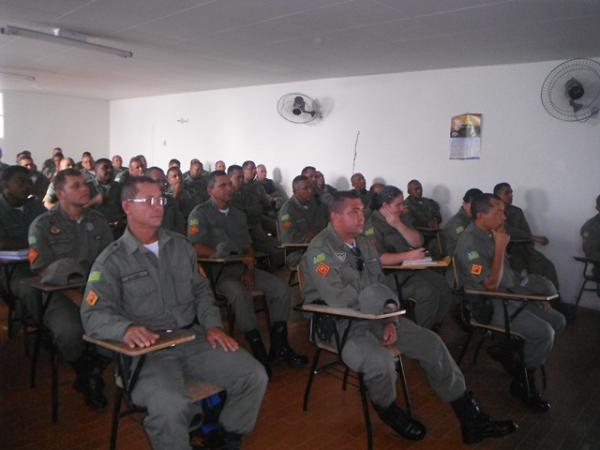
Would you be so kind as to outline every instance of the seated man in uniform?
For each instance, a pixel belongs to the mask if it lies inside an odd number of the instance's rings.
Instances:
[[[444,249],[444,255],[453,256],[459,238],[466,228],[472,221],[471,214],[471,201],[477,196],[483,194],[482,190],[475,188],[471,188],[463,195],[463,203],[460,209],[452,218],[447,221],[442,230]]]
[[[24,167],[30,171],[30,176],[32,183],[31,194],[35,196],[39,199],[43,199],[47,189],[48,189],[49,181],[42,173],[38,171],[31,155],[29,151],[24,151],[19,154],[17,161],[18,165]]]
[[[319,202],[327,207],[330,203],[334,192],[338,191],[330,185],[326,183],[323,173],[317,170],[315,173],[314,187],[315,195]]]
[[[0,251],[27,249],[28,245],[28,229],[33,220],[46,211],[40,201],[34,197],[30,197],[31,186],[30,173],[25,167],[16,166],[8,166],[0,175]],[[16,264],[11,280],[10,288],[16,298],[15,311],[18,317],[24,318],[26,310],[37,304],[40,300],[38,291],[20,282],[22,278],[33,276],[27,262]],[[6,281],[3,277],[2,282],[5,291],[7,288]]]
[[[151,167],[147,170],[150,178],[155,181],[160,188],[162,193],[165,197],[165,204],[163,208],[163,219],[161,225],[164,229],[181,234],[185,236],[186,226],[186,220],[180,208],[180,204],[178,200],[175,200],[173,196],[169,195],[169,184],[165,175],[162,169],[158,167]],[[177,172],[181,174],[180,170],[176,167],[169,169],[171,174]],[[182,190],[182,182],[178,185]]]
[[[184,177],[184,188],[189,194],[192,200],[192,207],[204,202],[208,199],[208,196],[206,188],[208,174],[203,169],[203,164],[197,159],[192,159],[190,163],[190,169]]]
[[[32,223],[29,229],[29,260],[32,270],[41,274],[43,279],[53,273],[60,264],[72,262],[75,267],[68,267],[86,276],[95,258],[114,238],[105,218],[97,211],[85,208],[90,198],[89,187],[79,170],[72,168],[61,171],[55,176],[54,183],[59,202],[57,207],[37,217]],[[74,387],[85,395],[87,405],[94,409],[101,410],[106,406],[106,400],[103,394],[102,362],[93,350],[87,349],[82,338],[83,331],[79,314],[79,307],[75,302],[81,301],[81,293],[78,289],[54,294],[44,316],[44,323],[51,331],[55,341],[65,360],[72,365],[77,375]],[[36,317],[40,312],[35,310],[30,313]]]
[[[111,161],[113,165],[115,176],[126,170],[123,166],[123,160],[121,156],[117,154],[112,157]]]
[[[231,305],[238,325],[250,346],[255,356],[270,373],[269,364],[284,362],[292,366],[301,367],[307,363],[306,357],[296,354],[288,343],[287,324],[292,297],[290,288],[278,278],[254,267],[254,253],[244,213],[230,204],[232,195],[232,181],[224,172],[216,171],[211,173],[208,183],[209,201],[195,207],[188,218],[188,237],[200,257],[211,257],[244,256],[243,263],[228,264],[224,267],[215,289],[224,296]],[[271,348],[268,357],[258,328],[254,308],[254,301],[249,291],[255,287],[264,291],[271,322]]]
[[[351,176],[350,180],[354,191],[359,195],[363,204],[366,210],[370,206],[372,197],[372,193],[366,189],[366,182],[365,178],[362,173],[356,173]]]
[[[267,195],[271,205],[271,210],[276,211],[280,208],[283,203],[285,199],[285,193],[283,193],[278,185],[271,179],[267,178],[267,170],[265,164],[260,164],[256,166],[256,176],[255,181],[262,185]]]
[[[295,177],[292,184],[293,190],[293,196],[284,203],[280,210],[278,215],[280,235],[279,238],[282,243],[307,243],[328,224],[328,216],[326,207],[315,200],[313,194],[313,188],[309,179],[304,176],[300,175]],[[302,253],[300,249],[297,251],[288,253],[286,262],[290,268],[297,266]]]
[[[506,249],[511,237],[504,228],[505,220],[505,204],[500,198],[492,194],[482,194],[474,199],[471,204],[471,213],[473,220],[461,235],[455,250],[455,258],[456,268],[466,288],[536,293],[550,295],[557,291],[550,281],[538,275],[528,274],[521,279],[517,273],[513,272],[506,256]],[[527,389],[527,381],[524,377],[522,368],[513,372],[514,378],[509,391],[520,399],[530,408],[541,411],[550,410],[550,404],[540,396],[535,385],[535,371],[545,363],[551,351],[555,337],[565,328],[565,317],[546,302],[527,302],[526,308],[510,319],[510,329],[524,336],[524,359],[529,381],[529,395]],[[503,328],[505,321],[502,299],[479,299],[473,306],[473,314],[477,319]],[[524,304],[514,301],[508,304],[508,313],[512,315]]]
[[[199,273],[194,250],[184,237],[161,228],[164,200],[160,187],[151,178],[130,176],[122,190],[123,207],[127,216],[128,227],[123,236],[104,250],[94,262],[88,281],[81,310],[81,316],[86,332],[96,338],[125,342],[131,348],[151,346],[159,337],[152,330],[192,329],[197,337],[194,341],[147,355],[131,398],[136,404],[147,408],[144,427],[154,450],[190,450],[189,430],[194,414],[194,404],[184,391],[184,378],[200,380],[223,387],[227,392],[227,400],[220,416],[227,449],[240,449],[242,435],[249,433],[253,429],[266,388],[267,378],[264,370],[256,360],[238,346],[237,342],[223,331],[219,310],[214,304],[214,299],[207,279]]]
[[[129,162],[128,169],[120,171],[117,175],[115,179],[116,182],[123,184],[129,176],[143,176],[145,172],[145,160],[139,156],[133,156]]]
[[[215,162],[215,171],[221,171],[225,172],[226,170],[226,165],[224,161],[220,160],[219,160]]]
[[[437,229],[442,220],[439,204],[434,200],[429,198],[423,197],[423,189],[421,183],[417,180],[411,180],[407,186],[408,197],[404,201],[407,210],[405,214],[413,227],[418,228],[430,228]]]
[[[242,190],[245,203],[258,205],[262,208],[261,215],[261,222],[264,229],[273,236],[276,234],[276,218],[277,216],[275,200],[268,195],[261,182],[257,178],[257,169],[255,164],[252,160],[247,160],[242,164],[243,178],[243,185]],[[251,200],[246,197],[255,197]]]
[[[113,233],[116,238],[120,237],[124,230],[125,216],[121,206],[120,198],[122,185],[114,181],[114,171],[111,160],[105,158],[101,158],[96,161],[94,166],[96,182],[96,187],[101,197],[101,202],[94,208],[102,214],[113,228]]]
[[[405,211],[403,194],[401,190],[393,186],[386,186],[378,195],[380,208],[371,214],[365,227],[365,235],[376,248],[378,253],[381,265],[398,265],[405,261],[421,259],[426,257],[426,251],[422,246],[423,240],[420,233],[403,222],[400,215]],[[443,276],[432,270],[407,270],[395,271],[389,274],[386,281],[389,287],[395,290],[399,288],[398,295],[404,298],[412,297],[415,301],[415,319],[417,324],[427,329],[438,329],[447,314],[452,302],[451,290]]]
[[[232,205],[239,209],[246,215],[247,219],[248,228],[254,249],[259,252],[263,253],[268,257],[269,263],[269,268],[272,270],[279,268],[284,264],[284,257],[282,249],[279,248],[279,244],[276,238],[275,220],[266,216],[265,212],[266,204],[266,195],[261,186],[253,183],[245,183],[244,179],[243,170],[239,165],[230,165],[227,172],[232,182],[233,194],[231,199]],[[247,172],[253,168],[247,166]],[[272,230],[265,229],[266,224]],[[269,226],[268,222],[273,222]]]
[[[466,389],[464,377],[440,337],[404,318],[394,321],[365,321],[353,323],[341,355],[344,362],[353,370],[363,374],[369,396],[381,420],[407,439],[418,440],[425,436],[425,427],[414,419],[410,419],[396,403],[396,375],[393,354],[385,347],[396,345],[405,356],[417,359],[425,371],[430,384],[440,399],[445,402],[450,402],[461,425],[464,443],[474,443],[489,437],[499,437],[514,432],[517,428],[512,421],[496,422],[481,411],[476,401]],[[313,239],[301,262],[305,279],[304,294],[305,302],[323,301],[330,306],[360,310],[365,307],[371,309],[398,300],[391,298],[393,293],[380,284],[385,280],[376,249],[362,233],[364,224],[364,206],[356,192],[337,192],[330,206],[330,224]],[[338,327],[344,327],[343,323],[338,323]]]
[[[586,257],[596,261],[593,266],[593,275],[599,279],[600,279],[600,194],[596,199],[596,209],[599,213],[587,221],[582,227],[580,232],[582,239],[583,250]]]

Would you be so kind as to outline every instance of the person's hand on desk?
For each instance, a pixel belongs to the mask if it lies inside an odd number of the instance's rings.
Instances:
[[[391,322],[385,325],[383,331],[383,344],[386,346],[393,345],[397,340],[397,335],[396,324]]]
[[[220,328],[213,327],[207,329],[206,335],[208,343],[211,345],[212,349],[216,349],[217,345],[220,345],[223,350],[227,352],[230,351],[235,352],[239,347],[239,345],[235,339],[228,335]]]
[[[153,332],[142,326],[131,325],[127,329],[123,337],[124,343],[128,345],[132,349],[136,347],[145,348],[150,346],[154,344],[159,339],[159,335]]]
[[[425,248],[421,247],[416,249],[414,249],[403,253],[405,254],[404,260],[413,260],[422,259],[426,257],[427,256],[427,252]]]

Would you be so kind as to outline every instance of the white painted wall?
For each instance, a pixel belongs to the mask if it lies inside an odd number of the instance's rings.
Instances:
[[[30,150],[39,168],[50,155],[53,147],[61,147],[66,155],[72,157],[77,161],[83,151],[90,151],[96,157],[109,155],[109,104],[107,100],[88,99],[31,92],[3,91],[4,105],[4,139],[0,139],[0,146],[4,153],[2,161],[14,165],[16,154],[23,150]]]
[[[110,103],[110,151],[128,157],[138,153],[147,154],[150,163],[165,166],[170,158],[178,157],[186,164],[194,156],[210,164],[221,158],[228,164],[249,159],[265,163],[270,171],[278,169],[285,185],[307,164],[318,166],[330,183],[344,188],[351,173],[355,135],[360,130],[356,170],[363,172],[369,182],[377,176],[404,189],[409,178],[418,178],[423,182],[425,194],[439,201],[446,219],[457,210],[464,191],[473,186],[489,192],[497,181],[509,181],[515,190],[515,204],[523,208],[535,233],[548,235],[551,244],[542,250],[557,264],[561,280],[563,296],[571,302],[581,278],[580,267],[572,261],[572,255],[581,254],[579,229],[583,221],[594,214],[594,199],[600,192],[600,121],[595,119],[585,123],[565,123],[550,117],[540,104],[540,87],[546,75],[556,63],[527,64],[457,69],[325,80],[114,101]],[[449,161],[448,156],[450,116],[465,112],[483,112],[483,154],[480,161]],[[295,125],[280,119],[274,107],[281,94],[299,91],[319,99],[328,111],[323,121],[313,125]],[[592,305],[595,297],[587,297],[585,304]],[[176,121],[182,118],[190,121],[182,125]]]

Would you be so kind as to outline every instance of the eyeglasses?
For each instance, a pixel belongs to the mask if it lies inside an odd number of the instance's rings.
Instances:
[[[144,204],[148,206],[154,206],[158,205],[161,206],[165,206],[167,202],[167,198],[162,196],[158,197],[154,197],[138,198],[127,199],[127,202],[132,203]]]

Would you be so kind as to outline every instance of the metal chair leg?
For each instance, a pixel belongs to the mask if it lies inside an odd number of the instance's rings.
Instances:
[[[120,411],[123,395],[123,389],[115,385],[115,392],[113,410],[112,422],[110,440],[110,444],[109,446],[110,450],[116,450],[116,443],[118,434],[118,430],[120,415]]]
[[[346,366],[343,377],[343,381],[342,386],[343,391],[346,391],[347,387],[347,384],[350,370],[348,366]]]
[[[40,326],[36,331],[32,357],[30,369],[30,388],[34,388],[36,383],[36,377],[37,367],[42,338],[43,330]]]
[[[309,397],[310,393],[316,372],[316,370],[318,363],[321,351],[321,349],[317,348],[313,357],[312,363],[310,367],[309,377],[305,391],[303,403],[303,410],[307,412]]]
[[[58,420],[58,365],[56,349],[54,343],[50,343],[50,348],[51,372],[51,400],[52,416],[52,420],[55,424]]]
[[[359,372],[358,376],[359,382],[359,389],[361,397],[362,406],[367,436],[367,449],[372,450],[373,446],[372,426],[370,421],[369,408],[368,401],[366,393],[367,390],[364,381],[363,374]]]
[[[399,355],[396,362],[396,370],[400,377],[404,396],[407,414],[411,419],[413,415],[412,403],[410,397],[405,373],[402,359],[401,355]]]
[[[587,282],[587,281],[585,278],[579,290],[576,300],[575,307],[576,308],[578,308],[581,298],[586,286]]]
[[[462,360],[464,357],[467,351],[471,341],[474,333],[471,329],[468,334],[467,338],[463,346],[463,348],[459,357],[457,361],[457,365],[460,365]]]

